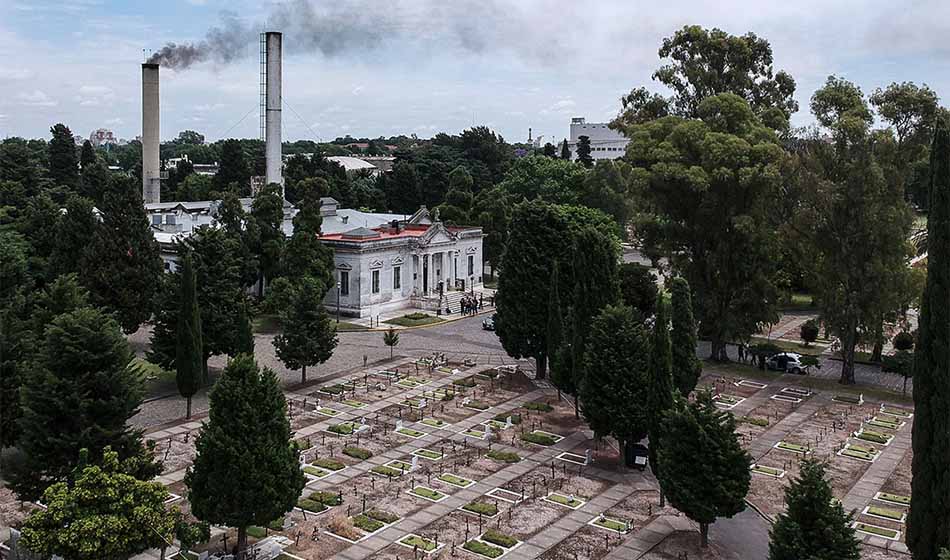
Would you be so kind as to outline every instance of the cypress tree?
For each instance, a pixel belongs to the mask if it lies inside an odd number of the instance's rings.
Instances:
[[[696,346],[697,342],[696,327],[693,315],[690,288],[686,280],[678,276],[671,282],[672,323],[671,338],[673,382],[683,397],[687,397],[696,386],[702,370],[702,365],[696,355]]]
[[[830,486],[825,477],[825,466],[817,460],[806,458],[801,463],[799,476],[785,490],[786,511],[780,515],[770,533],[769,560],[833,559],[838,560],[859,560],[861,555],[858,541],[851,526],[853,515],[845,512],[840,502],[835,500]]]
[[[206,381],[204,374],[204,355],[202,345],[200,317],[192,258],[190,254],[186,254],[182,261],[178,318],[176,332],[176,353],[175,357],[176,381],[179,392],[186,400],[186,418],[191,418],[193,396]]]
[[[52,137],[48,145],[49,174],[55,186],[75,188],[78,183],[79,172],[76,148],[72,133],[69,128],[62,123],[58,123],[50,129]]]
[[[680,398],[663,420],[661,431],[661,446],[658,453],[660,472],[659,485],[672,505],[700,525],[702,548],[708,547],[708,527],[719,517],[731,517],[745,509],[744,498],[748,492],[751,480],[750,464],[752,459],[739,443],[735,428],[735,420],[732,414],[717,408],[709,391],[699,391],[695,401],[688,404]]]
[[[567,139],[564,139],[561,145],[560,159],[565,160],[571,160],[571,153],[569,148]]]
[[[589,324],[590,335],[583,358],[582,369],[585,373],[579,387],[580,402],[584,417],[597,436],[614,436],[620,444],[621,457],[624,457],[625,444],[640,441],[648,432],[649,424],[648,395],[649,385],[650,339],[634,311],[630,307],[609,305]]]
[[[950,473],[946,460],[950,447],[950,374],[950,307],[947,303],[950,299],[950,133],[944,117],[937,120],[931,153],[930,211],[928,217],[928,237],[929,247],[926,285],[921,304],[914,368],[914,390],[915,416],[913,430],[912,498],[907,530],[906,541],[916,560],[936,560],[940,549],[950,546]]]
[[[306,368],[323,363],[330,358],[337,344],[336,328],[322,304],[322,283],[306,276],[293,289],[290,298],[290,304],[281,314],[282,332],[274,338],[273,343],[278,357],[288,368],[301,370],[301,383],[306,383]]]
[[[240,308],[238,316],[235,321],[237,330],[236,343],[234,354],[243,354],[254,355],[255,351],[255,345],[252,321],[246,300]]]
[[[672,408],[674,396],[673,391],[671,345],[668,310],[662,294],[658,294],[656,301],[656,312],[653,329],[653,338],[649,386],[649,457],[651,468],[655,476],[659,479],[659,467],[657,463],[657,456],[661,443],[662,420],[667,411]],[[665,496],[661,491],[660,496],[660,507],[665,506]]]
[[[90,141],[86,140],[82,145],[80,157],[80,166],[82,171],[86,171],[97,160],[95,151]]]
[[[260,371],[252,356],[241,355],[231,360],[209,394],[210,414],[195,442],[197,454],[185,477],[193,516],[210,524],[237,527],[238,558],[242,558],[247,545],[247,527],[251,525],[263,526],[280,518],[294,507],[306,481],[300,468],[286,411],[286,403],[274,372],[266,368]]]
[[[559,400],[560,400],[562,388],[561,384],[563,372],[561,368],[561,347],[563,340],[563,316],[560,300],[558,282],[559,266],[555,263],[550,279],[546,342],[550,353],[549,364],[553,384],[557,387]]]
[[[591,150],[590,137],[583,135],[578,137],[577,150],[577,160],[585,167],[590,169],[593,165],[594,161],[591,155]]]

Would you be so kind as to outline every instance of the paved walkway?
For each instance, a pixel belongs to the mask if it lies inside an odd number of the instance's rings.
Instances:
[[[831,402],[831,398],[823,393],[816,393],[803,403],[795,410],[769,429],[758,436],[747,449],[756,461],[765,455],[780,441],[799,426],[810,418],[823,407]]]

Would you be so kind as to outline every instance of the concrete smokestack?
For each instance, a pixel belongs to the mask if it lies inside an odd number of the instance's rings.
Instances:
[[[265,151],[266,161],[265,174],[266,184],[278,183],[283,187],[282,170],[282,141],[281,124],[282,90],[281,80],[282,72],[282,34],[278,32],[266,32],[266,74]]]
[[[142,67],[142,162],[143,200],[146,204],[160,202],[161,179],[160,170],[160,118],[159,95],[159,64],[144,63]]]

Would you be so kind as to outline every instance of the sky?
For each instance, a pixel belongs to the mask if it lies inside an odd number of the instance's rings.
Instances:
[[[789,72],[797,82],[796,97],[801,107],[792,122],[800,127],[812,123],[807,100],[831,73],[848,78],[868,93],[897,80],[928,84],[943,100],[950,97],[950,1],[738,1],[546,0],[254,0],[0,0],[0,136],[49,137],[49,127],[61,121],[82,137],[99,127],[111,129],[122,139],[141,134],[141,61],[170,42],[218,46],[208,58],[186,69],[161,70],[162,139],[170,139],[189,128],[211,139],[259,136],[259,77],[257,33],[266,29],[285,32],[283,127],[285,140],[308,139],[327,141],[340,136],[371,137],[413,133],[425,139],[439,132],[457,133],[474,125],[487,125],[511,141],[525,141],[530,126],[536,136],[558,141],[568,135],[570,117],[583,116],[590,122],[607,121],[618,113],[620,96],[639,85],[665,93],[650,77],[662,63],[656,53],[663,39],[687,24],[718,27],[736,35],[752,31],[772,44],[775,68]]]

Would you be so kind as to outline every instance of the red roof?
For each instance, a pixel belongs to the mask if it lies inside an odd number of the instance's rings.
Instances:
[[[348,236],[346,232],[320,235],[319,239],[324,240],[336,240],[354,242],[366,242],[400,238],[415,238],[420,237],[428,231],[430,225],[410,225],[402,227],[397,231],[387,226],[371,229],[378,234],[371,237],[362,237]]]

